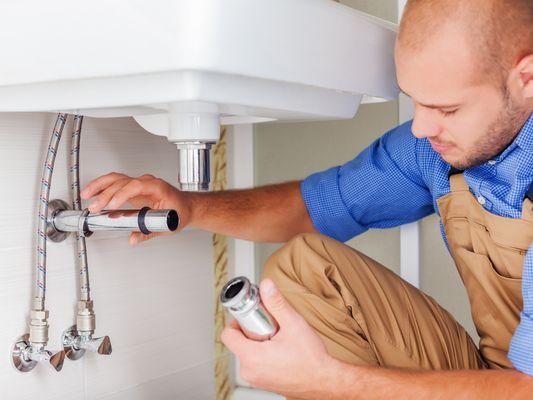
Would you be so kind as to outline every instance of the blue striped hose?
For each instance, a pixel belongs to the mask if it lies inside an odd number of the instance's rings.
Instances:
[[[70,161],[71,188],[74,210],[81,210],[79,167],[81,134],[83,120],[83,116],[77,114],[74,118],[74,128],[72,134]],[[80,296],[80,300],[86,301],[90,301],[90,289],[88,269],[86,241],[84,236],[76,232],[77,251],[79,270]]]
[[[36,292],[34,304],[35,311],[43,311],[44,309],[46,286],[46,232],[48,212],[49,195],[55,161],[59,144],[66,120],[67,114],[63,113],[59,113],[57,117],[49,143],[46,159],[44,164],[41,182],[41,190],[39,200],[38,225],[37,238],[37,263],[36,286]]]

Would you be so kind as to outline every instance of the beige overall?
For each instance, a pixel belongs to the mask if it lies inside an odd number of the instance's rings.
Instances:
[[[521,219],[504,218],[490,213],[479,204],[469,190],[462,174],[450,176],[451,192],[437,200],[449,247],[470,299],[473,319],[481,339],[479,350],[461,325],[433,299],[408,283],[382,265],[354,249],[326,236],[317,234],[301,234],[292,239],[268,259],[263,276],[274,280],[286,298],[322,337],[330,354],[337,358],[352,364],[427,369],[458,369],[513,368],[507,357],[510,340],[519,322],[519,313],[522,308],[521,277],[525,254],[533,238],[533,207],[531,201],[525,199]]]

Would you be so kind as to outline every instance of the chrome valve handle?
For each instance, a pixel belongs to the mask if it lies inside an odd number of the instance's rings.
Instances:
[[[32,345],[29,341],[29,334],[26,334],[18,338],[12,349],[12,363],[17,370],[21,372],[30,372],[39,363],[47,363],[58,372],[62,370],[65,356],[65,351],[54,351],[46,350],[43,346],[37,345]]]
[[[73,325],[64,332],[62,336],[62,341],[63,347],[66,357],[72,360],[78,360],[84,355],[86,351],[89,351],[104,355],[110,355],[112,352],[111,342],[109,336],[105,336],[97,338],[93,338],[91,333],[78,331],[77,325]]]
[[[86,341],[82,341],[82,346],[85,345],[85,349],[103,355],[110,355],[112,352],[112,348],[110,339],[108,335],[98,338],[93,338]]]

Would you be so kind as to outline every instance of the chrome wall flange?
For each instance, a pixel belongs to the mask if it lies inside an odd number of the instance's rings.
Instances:
[[[82,348],[77,347],[76,344],[79,344],[79,337],[76,325],[73,325],[63,332],[61,340],[66,357],[73,361],[80,359],[84,355],[86,350]]]
[[[34,369],[38,362],[27,357],[29,350],[31,346],[29,340],[29,334],[24,334],[16,340],[12,348],[11,353],[11,357],[14,368],[21,372],[28,372]]]
[[[56,214],[61,211],[70,210],[71,208],[68,203],[59,199],[55,199],[50,201],[48,205],[48,213],[46,233],[47,238],[56,243],[63,242],[70,234],[67,232],[58,231],[53,224],[53,220]]]
[[[11,353],[13,366],[20,372],[30,372],[39,363],[45,363],[54,369],[55,371],[60,372],[63,366],[65,355],[64,351],[53,352],[49,350],[46,350],[43,344],[32,344],[30,341],[30,334],[24,334],[23,336],[19,337],[13,346]]]

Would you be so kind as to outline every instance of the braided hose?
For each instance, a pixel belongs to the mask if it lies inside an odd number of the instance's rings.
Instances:
[[[72,134],[70,175],[71,173],[71,187],[74,210],[81,210],[80,187],[79,171],[80,149],[81,134],[83,118],[80,114],[74,117],[74,128]],[[88,268],[86,242],[85,237],[76,232],[77,252],[79,264],[80,300],[85,301],[90,301],[90,289]]]
[[[38,227],[37,236],[37,265],[36,288],[36,293],[34,301],[34,311],[44,311],[46,284],[46,232],[48,212],[48,205],[50,192],[50,188],[57,151],[66,120],[67,114],[63,113],[59,113],[51,136],[43,171],[41,182],[41,190],[39,200]]]

